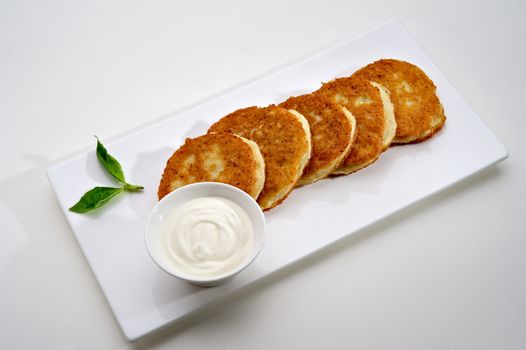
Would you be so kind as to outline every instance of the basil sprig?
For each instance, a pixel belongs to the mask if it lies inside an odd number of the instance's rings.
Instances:
[[[123,185],[120,187],[95,187],[84,194],[76,204],[69,208],[70,211],[78,213],[84,213],[89,212],[102,206],[109,202],[113,198],[123,192],[137,192],[143,190],[143,186],[129,184],[125,179],[124,173],[120,164],[114,157],[109,154],[104,146],[96,136],[97,142],[96,154],[98,159],[103,166],[116,180]]]

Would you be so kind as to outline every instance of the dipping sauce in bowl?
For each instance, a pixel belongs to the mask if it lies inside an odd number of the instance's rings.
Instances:
[[[162,228],[162,234],[166,250],[167,259],[177,270],[190,275],[206,277],[214,276],[232,271],[239,267],[251,255],[254,238],[254,230],[249,217],[241,207],[232,201],[221,197],[203,197],[191,200],[173,209]]]
[[[147,250],[156,264],[168,273],[176,277],[201,286],[211,286],[224,282],[244,269],[255,259],[261,250],[265,239],[265,219],[262,211],[256,201],[242,190],[226,184],[210,182],[201,182],[181,187],[167,195],[155,205],[147,221],[145,238]]]

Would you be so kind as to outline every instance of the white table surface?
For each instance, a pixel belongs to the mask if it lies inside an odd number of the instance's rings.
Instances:
[[[302,1],[220,2],[131,1],[110,3],[105,1],[57,1],[53,2],[0,0],[0,164],[0,349],[278,349],[282,348],[345,349],[524,349],[526,342],[526,213],[522,199],[526,194],[526,116],[522,107],[525,98],[526,63],[526,4],[514,1],[488,3],[447,1],[435,2],[403,1],[396,4],[385,1]],[[126,342],[60,210],[44,173],[51,164],[93,147],[94,132],[107,141],[157,121],[166,115],[331,43],[375,28],[393,17],[401,21],[472,108],[508,149],[510,156],[506,161],[399,213],[171,327],[132,343]]]

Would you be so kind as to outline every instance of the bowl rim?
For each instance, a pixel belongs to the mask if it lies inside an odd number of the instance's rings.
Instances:
[[[266,240],[266,220],[263,212],[259,205],[250,195],[238,188],[228,184],[216,182],[199,182],[180,187],[169,193],[156,203],[150,212],[146,221],[144,237],[146,249],[150,257],[155,263],[159,267],[165,272],[172,276],[192,283],[205,284],[217,282],[230,278],[247,268],[260,254]],[[201,187],[215,187],[225,191],[230,191],[234,193],[238,196],[244,197],[256,211],[258,220],[254,220],[253,215],[244,207],[231,199],[225,197],[220,194],[213,194],[209,196],[219,197],[233,201],[243,209],[249,218],[254,228],[254,234],[261,231],[261,238],[258,245],[253,248],[252,255],[245,262],[235,269],[228,272],[217,275],[207,277],[190,275],[177,271],[177,269],[168,269],[158,260],[152,251],[153,249],[150,245],[149,238],[151,234],[150,226],[152,221],[156,219],[156,215],[164,205],[165,206],[171,201],[173,197],[184,191],[194,191]],[[195,197],[187,199],[182,203],[185,203],[191,200],[208,196],[195,195]],[[260,230],[256,229],[256,225],[261,225]]]

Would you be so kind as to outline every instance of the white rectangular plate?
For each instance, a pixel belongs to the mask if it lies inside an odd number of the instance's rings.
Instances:
[[[403,27],[398,22],[391,22],[381,28],[351,41],[347,41],[273,73],[246,84],[196,107],[105,146],[123,165],[125,173],[132,182],[146,186],[143,194],[125,194],[94,215],[78,215],[67,210],[87,190],[97,185],[113,183],[98,163],[94,150],[49,168],[48,176],[67,219],[126,337],[134,340],[183,317],[305,256],[456,182],[506,157],[506,150],[468,106]],[[322,81],[327,81],[337,76],[348,75],[358,68],[379,58],[398,58],[414,63],[423,69],[436,84],[448,119],[445,127],[437,136],[421,144],[395,147],[384,153],[376,163],[353,175],[326,180],[295,190],[283,204],[266,214],[268,239],[262,253],[252,266],[227,284],[207,289],[199,288],[173,278],[162,272],[149,257],[144,245],[143,230],[146,218],[156,201],[156,190],[167,159],[186,137],[194,137],[206,132],[207,127],[224,115],[241,107],[281,102],[287,97],[317,89]]]

